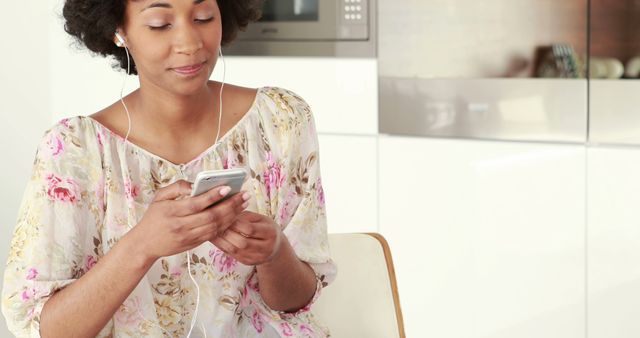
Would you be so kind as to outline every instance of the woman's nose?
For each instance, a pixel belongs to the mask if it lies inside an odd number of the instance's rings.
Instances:
[[[174,48],[177,53],[190,55],[195,53],[200,50],[203,46],[203,42],[197,30],[191,27],[185,27],[178,30],[174,41]]]

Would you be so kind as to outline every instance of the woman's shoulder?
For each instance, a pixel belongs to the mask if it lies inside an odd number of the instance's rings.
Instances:
[[[73,117],[63,118],[45,131],[38,148],[38,159],[46,161],[54,161],[63,164],[74,158],[82,158],[86,159],[94,155],[99,156],[98,151],[98,147],[101,141],[99,136],[97,135],[94,127],[89,118],[85,116],[75,116]]]
[[[48,139],[52,137],[58,137],[63,143],[77,143],[82,140],[83,140],[89,136],[95,136],[95,129],[88,116],[73,116],[64,118],[55,123],[44,132],[44,140]]]
[[[317,134],[314,118],[309,104],[299,95],[291,90],[279,87],[261,87],[260,92],[261,98],[257,104],[265,128],[270,130],[268,134],[273,136],[284,149],[290,149],[303,147],[307,144],[316,142]]]
[[[273,115],[282,120],[290,120],[298,124],[301,123],[313,123],[313,116],[312,111],[308,103],[299,95],[295,92],[281,87],[263,87],[258,90],[266,97],[263,103],[264,105]]]
[[[309,106],[305,100],[299,95],[293,91],[280,87],[266,86],[255,88],[247,87],[231,84],[224,84],[224,98],[232,99],[230,104],[234,105],[231,110],[238,110],[247,111],[256,106],[260,107],[263,113],[266,107],[267,112],[277,113],[283,110],[292,111],[304,111],[309,110]]]
[[[302,107],[308,109],[309,105],[302,97],[295,92],[291,90],[285,88],[279,87],[273,87],[267,86],[259,89],[259,91],[263,93],[272,100],[277,103],[281,103],[287,106],[297,108]]]

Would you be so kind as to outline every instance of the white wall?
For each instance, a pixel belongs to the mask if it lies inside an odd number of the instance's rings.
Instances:
[[[4,267],[9,249],[9,244],[16,218],[22,192],[30,173],[36,147],[44,131],[49,124],[49,107],[50,97],[47,89],[49,85],[47,24],[49,16],[48,8],[39,2],[27,1],[9,1],[3,3],[3,18],[0,22],[0,29],[3,33],[0,61],[0,152],[4,160],[0,182],[2,196],[0,206],[0,266]],[[0,320],[0,337],[10,337],[3,316]]]

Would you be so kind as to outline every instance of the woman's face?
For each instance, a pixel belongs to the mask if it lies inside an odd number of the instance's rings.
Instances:
[[[222,33],[220,10],[215,0],[131,0],[127,2],[124,25],[122,31],[131,55],[135,61],[142,85],[147,83],[179,95],[190,95],[202,89],[206,84],[216,64]]]

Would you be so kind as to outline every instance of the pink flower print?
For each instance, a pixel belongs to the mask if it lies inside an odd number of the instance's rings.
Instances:
[[[68,128],[69,128],[69,122],[68,124],[69,119],[67,118],[65,118],[61,120],[60,119],[59,124],[60,124]]]
[[[234,155],[230,152],[227,156],[227,157],[223,159],[223,169],[228,169],[237,167],[237,163],[235,159],[232,156]]]
[[[36,289],[33,287],[25,289],[24,289],[22,293],[21,294],[21,298],[23,302],[26,302],[30,300],[35,299],[36,295]]]
[[[132,183],[131,181],[127,179],[124,184],[126,197],[129,202],[132,202],[139,194],[140,190],[140,186]]]
[[[293,336],[293,332],[291,327],[288,323],[284,322],[280,324],[280,329],[283,335],[288,337]]]
[[[64,145],[59,135],[54,134],[50,134],[46,142],[47,150],[48,152],[51,157],[56,157],[63,153],[64,151]]]
[[[247,281],[246,286],[247,287],[252,290],[256,292],[259,292],[259,285],[257,279],[258,278],[252,278]]]
[[[26,279],[29,280],[35,280],[38,274],[38,271],[34,268],[30,268],[28,271]]]
[[[239,307],[242,309],[247,307],[247,306],[251,304],[250,298],[248,292],[249,291],[246,285],[245,285],[240,295]]]
[[[325,204],[325,200],[324,191],[322,185],[321,179],[319,177],[316,183],[316,194],[318,203],[320,206],[324,206]]]
[[[27,300],[31,299],[30,294],[28,291],[29,290],[24,290],[21,295],[22,300],[25,301],[29,301]]]
[[[32,308],[28,311],[27,315],[27,319],[30,320],[34,317],[35,311],[35,307],[30,307]]]
[[[313,336],[314,332],[311,328],[311,327],[306,324],[301,324],[299,328],[300,333],[304,334],[306,336]]]
[[[268,168],[264,171],[263,175],[263,179],[266,185],[267,191],[267,196],[271,197],[273,192],[278,189],[282,186],[285,180],[285,176],[282,170],[282,166],[273,160],[272,152],[267,152],[266,157]]]
[[[278,219],[277,223],[282,225],[287,224],[290,220],[294,208],[292,204],[293,204],[293,199],[298,195],[294,192],[296,191],[291,191],[287,196],[282,206],[279,211],[278,215]]]
[[[264,323],[262,318],[258,311],[253,310],[255,311],[254,312],[251,318],[251,322],[254,327],[258,333],[261,333],[263,331]]]
[[[107,219],[106,225],[108,230],[118,233],[127,229],[126,221],[126,217],[125,214],[121,213],[112,219]]]
[[[100,130],[97,134],[97,139],[99,146],[99,147],[102,151],[104,144],[103,139],[104,141],[104,136],[102,132]]]
[[[49,174],[46,176],[47,186],[47,194],[52,200],[56,200],[62,202],[69,202],[74,203],[78,200],[79,192],[79,188],[76,182],[71,178],[62,178],[53,174]]]
[[[278,219],[277,223],[282,224],[286,224],[286,219],[288,218],[290,206],[287,200],[281,208],[278,215]]]
[[[170,275],[175,278],[181,276],[183,272],[181,267],[177,265],[175,266],[173,266],[170,270]]]
[[[215,248],[209,251],[209,255],[212,260],[212,264],[216,267],[219,272],[225,273],[230,271],[236,266],[237,262],[234,258],[227,255],[219,249]]]
[[[99,180],[98,181],[94,190],[96,199],[98,201],[99,205],[103,210],[105,206],[104,194],[105,190],[105,183],[104,176],[100,176]]]
[[[139,297],[133,297],[127,299],[114,314],[114,318],[117,324],[126,327],[131,327],[135,326],[139,323],[142,318],[141,310],[142,306]]]
[[[97,262],[96,258],[94,256],[90,255],[89,254],[86,258],[85,267],[85,271],[89,271]]]

